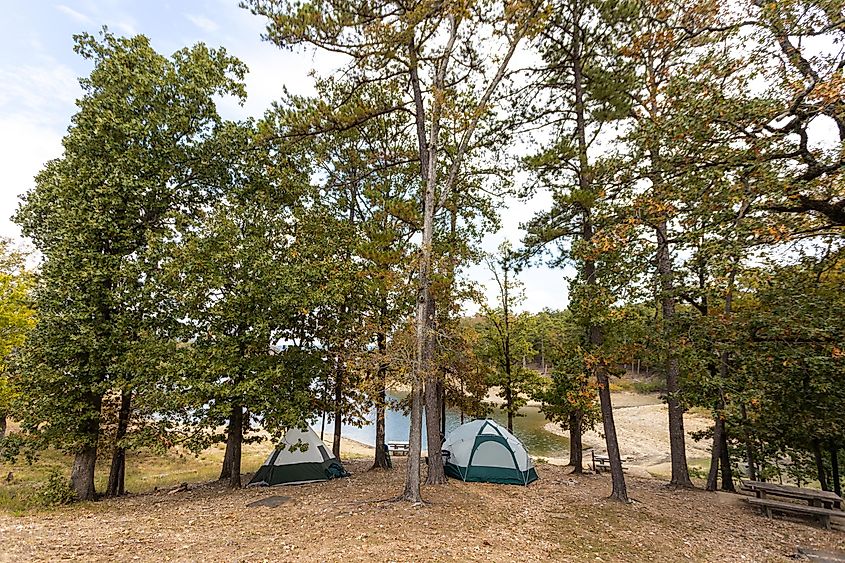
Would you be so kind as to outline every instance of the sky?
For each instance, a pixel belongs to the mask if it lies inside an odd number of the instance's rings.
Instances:
[[[231,119],[259,116],[280,96],[284,86],[293,93],[308,94],[313,92],[309,71],[330,72],[333,67],[330,56],[313,53],[283,51],[260,38],[264,25],[263,19],[238,7],[238,0],[67,0],[56,3],[44,0],[0,0],[3,14],[0,18],[0,124],[0,236],[21,240],[20,230],[10,219],[18,207],[20,195],[32,188],[33,178],[48,160],[61,156],[61,140],[76,109],[75,100],[82,95],[77,79],[92,72],[92,64],[73,53],[73,35],[82,32],[96,33],[105,25],[116,35],[145,34],[159,53],[168,55],[185,46],[202,41],[212,47],[224,46],[229,53],[244,61],[251,71],[246,79],[248,100],[242,108],[232,100],[222,100],[219,110],[224,117]],[[568,282],[564,278],[565,271],[533,266],[521,274],[525,298],[521,308],[532,311],[566,307]],[[486,237],[482,244],[485,251],[494,252],[502,240],[509,239],[517,247],[523,234],[519,226],[549,204],[548,196],[541,194],[527,202],[510,201],[502,213],[502,230]],[[467,269],[467,277],[481,284],[491,302],[496,297],[491,275],[484,264]]]

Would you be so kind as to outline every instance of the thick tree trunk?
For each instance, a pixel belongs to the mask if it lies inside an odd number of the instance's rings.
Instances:
[[[231,464],[230,462],[231,471],[229,479],[229,487],[233,489],[239,489],[241,486],[241,465],[243,434],[243,407],[239,404],[232,406],[230,418],[229,431],[232,447]]]
[[[75,454],[70,480],[78,500],[96,500],[96,492],[94,483],[95,469],[97,457],[97,447],[99,436],[99,416],[103,398],[97,396],[89,395],[88,399],[90,408],[87,419],[80,428],[87,439],[87,444],[83,445]]]
[[[838,448],[834,446],[829,449],[831,458],[832,472],[832,477],[834,492],[841,497],[842,495],[841,481],[840,476],[838,458]]]
[[[434,485],[447,483],[441,452],[443,441],[440,430],[441,422],[440,380],[435,369],[429,363],[429,369],[426,375],[425,395],[426,426],[428,458],[428,466],[426,483]],[[431,296],[428,301],[428,314],[432,323],[435,318],[436,306],[435,301]],[[430,350],[429,354],[434,351]]]
[[[817,470],[817,478],[823,491],[829,491],[830,489],[827,479],[822,451],[820,444],[818,440],[813,440],[812,446]]]
[[[4,438],[6,434],[7,426],[7,416],[5,412],[1,412],[3,413],[0,413],[0,439]]]
[[[670,451],[671,459],[671,486],[687,488],[693,487],[689,474],[685,448],[685,434],[683,418],[684,409],[679,398],[679,363],[675,350],[674,341],[675,335],[671,332],[675,317],[675,302],[672,264],[669,246],[667,220],[662,220],[656,228],[657,242],[657,264],[661,293],[661,308],[664,326],[664,341],[667,346],[666,371],[667,401],[669,416]]]
[[[377,391],[375,404],[376,412],[376,430],[374,463],[371,469],[389,469],[388,454],[386,450],[386,428],[385,424],[386,408],[386,381],[387,365],[383,358],[386,351],[386,335],[383,333],[377,333],[377,343],[379,352],[382,356],[378,369],[376,377]]]
[[[81,448],[75,455],[71,472],[71,484],[76,494],[78,500],[95,500],[96,496],[94,481],[94,477],[97,454],[97,449],[96,445],[89,445]]]
[[[342,429],[342,420],[343,380],[343,371],[338,364],[336,372],[334,395],[335,410],[334,415],[333,443],[332,447],[333,455],[340,460]]]
[[[570,448],[570,454],[569,465],[573,466],[573,473],[578,474],[583,473],[583,458],[582,435],[581,430],[583,414],[579,412],[570,413],[569,420]]]
[[[426,484],[446,484],[446,479],[441,451],[443,441],[440,430],[440,401],[438,385],[438,377],[427,378],[425,389],[425,401],[428,460],[428,466]]]
[[[125,471],[126,449],[121,444],[127,433],[131,412],[131,392],[124,389],[121,393],[121,401],[118,416],[118,422],[115,437],[115,444],[113,452],[107,488],[106,495],[110,497],[120,496],[125,494]]]

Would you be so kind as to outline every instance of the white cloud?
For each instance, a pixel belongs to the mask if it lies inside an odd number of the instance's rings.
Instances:
[[[62,155],[61,132],[43,125],[35,124],[25,117],[11,116],[0,116],[0,160],[0,168],[3,172],[0,188],[0,236],[20,238],[19,228],[10,220],[18,207],[19,197],[34,186],[33,178],[42,168],[46,162]]]
[[[79,23],[88,24],[92,24],[94,23],[92,19],[83,13],[76,10],[68,6],[61,4],[54,6],[57,10],[63,13]]]
[[[212,33],[218,30],[219,26],[216,22],[209,18],[204,16],[198,15],[186,14],[186,18],[190,21],[196,26],[205,32]]]
[[[34,123],[45,125],[66,122],[73,110],[73,102],[81,91],[76,75],[69,67],[58,64],[51,60],[42,65],[0,66],[0,116],[13,115],[27,119]],[[3,130],[3,136],[8,134]]]
[[[71,116],[75,110],[74,100],[82,93],[75,74],[69,67],[59,64],[53,59],[45,58],[43,63],[37,64],[0,66],[0,170],[4,171],[0,184],[0,236],[18,238],[20,234],[18,227],[11,222],[10,217],[17,210],[19,197],[33,186],[33,178],[48,160],[60,156],[62,151],[61,139]]]
[[[127,36],[131,36],[138,35],[137,27],[134,20],[128,19],[123,20],[109,23],[109,27],[115,28]]]

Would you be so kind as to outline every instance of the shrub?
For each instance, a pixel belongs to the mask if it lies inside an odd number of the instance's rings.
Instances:
[[[54,468],[50,470],[46,482],[40,490],[38,495],[40,503],[46,506],[55,506],[68,504],[76,500],[76,495],[69,481],[59,470]]]

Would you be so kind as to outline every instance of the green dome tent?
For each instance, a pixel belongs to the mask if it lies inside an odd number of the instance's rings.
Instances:
[[[538,479],[533,463],[521,442],[512,434],[493,420],[481,419],[463,424],[449,434],[443,446],[443,450],[449,453],[445,466],[446,475],[465,481],[526,485]]]
[[[281,442],[258,470],[247,486],[269,486],[283,484],[296,484],[333,479],[350,475],[332,453],[328,451],[323,443],[311,428],[307,426],[307,430],[296,428],[289,429]]]

